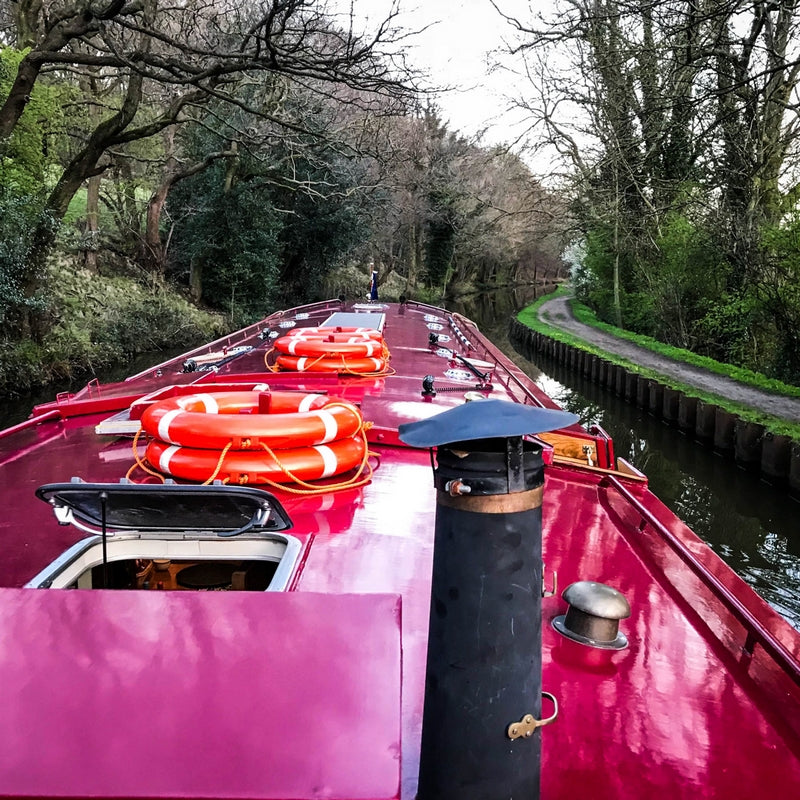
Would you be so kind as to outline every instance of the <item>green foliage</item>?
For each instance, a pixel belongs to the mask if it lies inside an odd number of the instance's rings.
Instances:
[[[330,272],[345,261],[368,237],[363,206],[365,199],[359,194],[351,191],[359,176],[350,172],[349,165],[337,158],[329,158],[327,167],[313,165],[304,158],[295,163],[295,168],[303,179],[311,183],[321,183],[335,186],[342,195],[329,197],[313,195],[303,191],[272,190],[271,196],[278,207],[291,211],[286,217],[280,236],[282,251],[281,287],[280,304],[293,304],[321,299],[324,293],[325,279]]]
[[[703,354],[720,361],[727,361],[737,364],[746,364],[751,362],[754,325],[759,315],[759,304],[753,292],[745,291],[739,294],[723,294],[717,298],[709,297],[697,308],[702,314],[696,324],[697,338],[703,344],[699,349]]]
[[[647,248],[628,238],[620,240],[620,305],[623,324],[626,329],[681,347],[695,347],[699,352],[723,358],[735,357],[740,354],[736,343],[741,344],[738,330],[723,331],[724,323],[735,319],[713,311],[730,267],[719,251],[709,230],[683,213],[672,211],[665,214],[656,230],[651,231]],[[614,251],[612,232],[606,227],[598,226],[590,231],[586,239],[585,254],[576,273],[576,296],[595,311],[601,320],[610,324],[615,322],[613,290]]]
[[[786,217],[780,226],[764,227],[762,245],[766,269],[755,289],[763,302],[764,312],[762,324],[765,360],[769,361],[771,373],[778,377],[800,385],[800,214],[796,211]]]
[[[20,195],[36,196],[42,192],[48,177],[48,167],[54,162],[57,139],[63,132],[64,115],[63,107],[72,92],[66,84],[58,85],[37,81],[26,107],[10,138],[4,142],[0,158],[0,184]],[[10,47],[0,47],[0,102],[8,95],[16,75],[19,64],[27,53]]]
[[[366,232],[361,195],[353,190],[360,180],[359,165],[309,140],[307,152],[297,155],[284,143],[276,144],[259,159],[242,152],[233,163],[223,161],[180,183],[171,192],[168,202],[171,217],[177,221],[172,250],[172,269],[183,275],[202,274],[202,299],[242,323],[261,318],[270,307],[321,299],[325,276],[365,240]],[[197,128],[187,131],[186,150],[196,158],[224,144],[206,130]]]
[[[600,318],[610,322],[615,318],[613,290],[613,282],[615,255],[613,244],[613,232],[605,227],[599,226],[587,232],[582,261],[575,274],[575,291],[580,300],[595,310]]]
[[[30,245],[30,233],[42,213],[42,201],[40,197],[16,193],[13,187],[0,185],[0,323],[12,327],[18,323],[20,316],[28,310],[41,309],[43,300],[39,293],[29,292],[31,278],[28,274],[27,256]]]
[[[716,298],[724,285],[728,266],[720,254],[707,230],[692,221],[684,214],[672,211],[666,214],[660,225],[650,259],[643,259],[637,267],[637,281],[646,290],[642,293],[653,316],[653,321],[648,328],[630,325],[632,330],[654,336],[667,343],[682,347],[697,345],[702,347],[707,334],[703,332],[696,334],[694,324],[703,314],[710,301]]]
[[[174,213],[184,218],[176,233],[175,242],[176,263],[186,271],[190,269],[199,270],[202,277],[202,297],[209,305],[227,312],[235,323],[246,323],[261,317],[276,301],[281,249],[279,239],[284,221],[259,190],[258,185],[248,182],[240,182],[227,193],[223,191],[225,166],[219,164],[177,186],[169,200]]]
[[[616,320],[613,285],[616,255],[613,245],[613,232],[607,228],[599,227],[590,231],[586,238],[582,261],[576,268],[574,277],[577,297],[597,313],[599,318],[610,324]],[[630,254],[619,253],[619,270],[620,276],[619,299],[621,316],[626,327],[646,335],[654,332],[653,295],[640,290],[641,284],[637,277],[637,271],[634,267],[634,260]]]
[[[51,266],[49,281],[54,288],[49,310],[51,325],[42,342],[0,340],[0,393],[20,392],[51,381],[65,379],[122,364],[138,354],[155,350],[181,350],[224,333],[222,317],[199,310],[165,284],[144,285],[129,278],[105,278],[94,273],[61,264]]]

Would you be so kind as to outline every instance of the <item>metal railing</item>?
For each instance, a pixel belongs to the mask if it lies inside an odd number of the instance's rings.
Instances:
[[[762,647],[796,684],[800,686],[800,666],[795,655],[788,650],[757,618],[708,568],[698,561],[688,548],[664,525],[615,477],[609,475],[600,480],[600,487],[613,487],[640,515],[645,522],[653,527],[661,537],[692,571],[716,596],[745,629],[748,634],[743,649],[751,656],[755,642],[759,643]]]

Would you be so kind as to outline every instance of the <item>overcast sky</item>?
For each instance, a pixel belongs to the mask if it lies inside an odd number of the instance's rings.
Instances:
[[[396,21],[398,25],[411,30],[427,29],[410,39],[407,54],[413,64],[429,72],[433,83],[458,87],[438,96],[435,101],[440,107],[451,129],[472,137],[485,128],[484,144],[509,143],[521,134],[520,115],[506,110],[508,105],[505,95],[513,94],[513,79],[506,73],[491,70],[490,54],[503,46],[504,39],[513,38],[513,30],[488,0],[400,0],[400,13]],[[518,16],[525,21],[530,19],[529,7],[549,8],[553,4],[542,0],[495,0],[505,13]],[[355,13],[375,22],[383,19],[392,0],[354,0]],[[349,0],[338,0],[345,8],[349,8]]]
[[[505,95],[512,93],[511,78],[507,72],[492,69],[491,54],[513,37],[513,30],[488,0],[425,0],[408,16],[430,24],[429,28],[419,36],[420,43],[410,51],[430,73],[434,82],[452,84],[459,87],[440,96],[437,101],[444,111],[453,128],[471,136],[486,127],[486,143],[508,142],[520,134],[519,116],[507,110],[508,102]],[[499,0],[500,8],[526,14],[527,0]]]

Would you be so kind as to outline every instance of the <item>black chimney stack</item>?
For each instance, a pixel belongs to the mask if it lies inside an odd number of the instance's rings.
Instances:
[[[575,415],[496,400],[476,400],[421,422],[400,426],[401,440],[415,446],[438,447],[434,478],[437,502],[431,605],[418,800],[535,800],[539,799],[541,735],[537,729],[529,736],[514,736],[525,716],[541,719],[541,625],[542,565],[541,512],[544,478],[541,448],[522,435],[568,426],[576,420]]]

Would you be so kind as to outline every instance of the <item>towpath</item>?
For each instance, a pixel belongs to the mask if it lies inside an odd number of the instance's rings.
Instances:
[[[562,296],[546,301],[539,309],[538,315],[541,320],[553,326],[564,330],[596,347],[684,384],[778,417],[795,422],[800,422],[800,398],[774,394],[746,385],[727,377],[671,359],[628,341],[588,326],[575,319],[568,304],[569,297]]]

